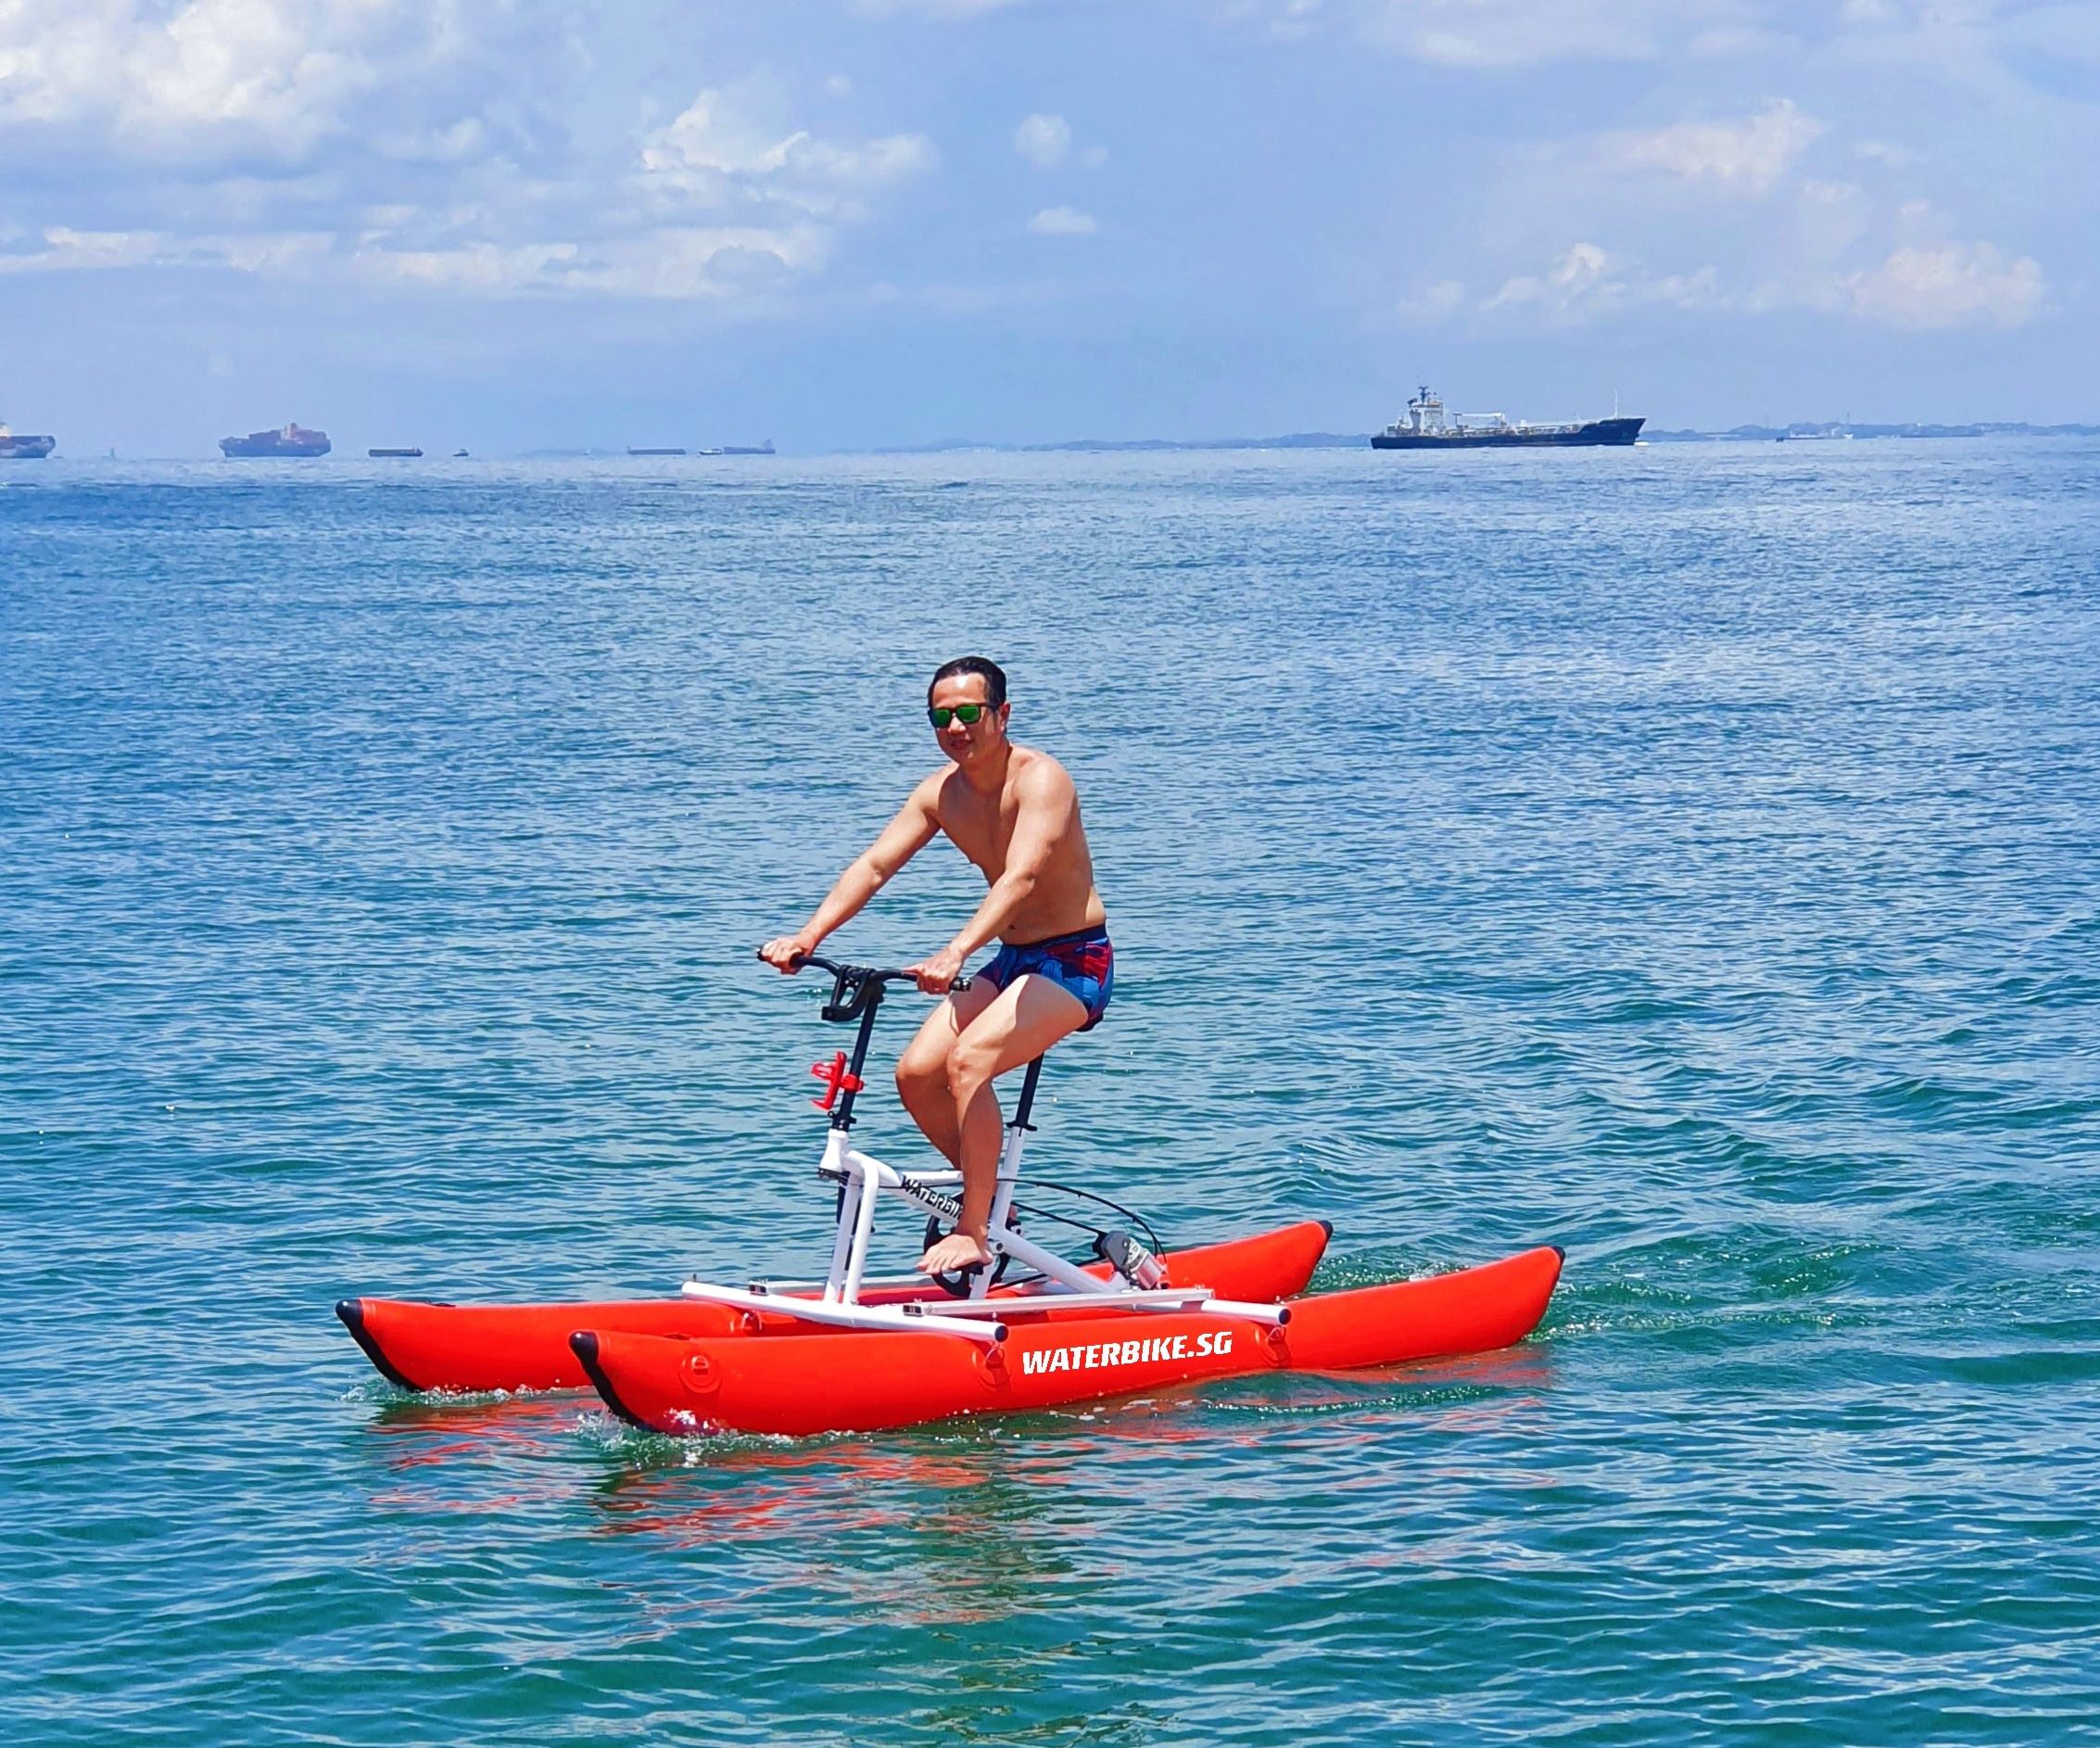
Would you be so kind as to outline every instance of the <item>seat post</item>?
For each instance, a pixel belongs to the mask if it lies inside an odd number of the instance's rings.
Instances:
[[[1034,1097],[1046,1053],[1036,1058],[1029,1063],[1020,1095],[1009,1127],[1032,1132],[1034,1126],[1030,1121]]]
[[[1044,1057],[1039,1056],[1030,1061],[1014,1114],[1006,1125],[997,1165],[994,1196],[989,1223],[993,1235],[1009,1230],[1014,1192],[1018,1183],[1025,1134],[1034,1132],[1030,1118]],[[971,1280],[969,1297],[981,1299],[989,1290],[993,1271],[988,1268],[978,1271]]]

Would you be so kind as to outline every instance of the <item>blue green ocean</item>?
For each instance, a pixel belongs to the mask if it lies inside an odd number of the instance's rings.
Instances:
[[[0,1730],[16,1744],[1182,1743],[2060,1743],[2100,1738],[2100,445],[2015,439],[1691,446],[1511,455],[1239,454],[392,463],[16,463],[0,477]],[[1332,1219],[1320,1287],[1432,1273],[1555,1242],[1568,1270],[1537,1336],[1505,1353],[1365,1374],[1283,1374],[878,1436],[677,1441],[637,1433],[583,1395],[433,1400],[385,1385],[331,1314],[347,1294],[501,1299],[664,1295],[691,1271],[734,1281],[818,1267],[829,1214],[807,1065],[835,1046],[816,986],[756,966],[936,760],[922,694],[936,664],[975,651],[1008,667],[1017,739],[1055,752],[1077,779],[1119,956],[1108,1020],[1049,1058],[1031,1167],[1140,1206],[1170,1244]],[[945,943],[980,890],[937,843],[833,944],[852,958],[904,962]],[[855,1135],[903,1163],[917,1145],[884,1087]]]

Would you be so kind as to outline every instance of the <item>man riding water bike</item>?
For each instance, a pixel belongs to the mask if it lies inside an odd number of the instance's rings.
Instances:
[[[902,1100],[930,1143],[964,1174],[961,1216],[955,1229],[927,1250],[917,1266],[926,1273],[944,1273],[993,1260],[986,1240],[1002,1134],[1001,1114],[990,1084],[998,1074],[1037,1058],[1065,1035],[1098,1024],[1112,992],[1113,956],[1071,778],[1050,755],[1009,741],[1006,675],[988,658],[968,655],[941,666],[929,688],[928,714],[948,764],[924,779],[871,846],[851,864],[803,930],[765,944],[760,956],[787,973],[861,909],[938,832],[943,832],[986,877],[990,889],[972,918],[945,947],[912,967],[922,991],[947,994],[898,1059],[896,1081]],[[965,990],[951,989],[969,956],[996,936],[1004,944]]]

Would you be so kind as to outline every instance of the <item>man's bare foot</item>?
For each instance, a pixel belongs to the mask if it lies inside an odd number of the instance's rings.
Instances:
[[[951,1232],[930,1248],[917,1265],[919,1272],[926,1274],[951,1273],[975,1264],[990,1264],[993,1260],[993,1254],[985,1244],[960,1232]]]

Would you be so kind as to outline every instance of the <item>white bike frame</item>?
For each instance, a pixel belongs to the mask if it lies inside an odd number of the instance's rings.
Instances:
[[[959,1216],[963,1174],[954,1168],[907,1173],[860,1151],[850,1143],[854,1101],[883,984],[905,975],[810,959],[837,979],[827,1019],[860,1019],[860,1028],[850,1069],[843,1058],[814,1070],[833,1090],[816,1104],[833,1114],[817,1175],[839,1185],[838,1212],[827,1274],[818,1282],[754,1282],[742,1289],[689,1279],[680,1290],[691,1298],[846,1328],[945,1334],[993,1346],[1006,1339],[1006,1314],[1050,1309],[1046,1301],[1145,1311],[1198,1311],[1274,1325],[1289,1322],[1287,1306],[1220,1299],[1202,1286],[1144,1287],[1113,1268],[1105,1279],[1031,1241],[1012,1224],[1012,1210],[1042,1058],[1031,1063],[1014,1118],[1006,1125],[986,1239],[995,1260],[972,1274],[968,1298],[938,1297],[870,1304],[861,1302],[865,1287],[927,1286],[926,1276],[870,1282],[866,1273],[878,1201],[888,1194],[954,1222]],[[1009,1258],[1041,1276],[993,1298],[991,1284],[1000,1260]]]

